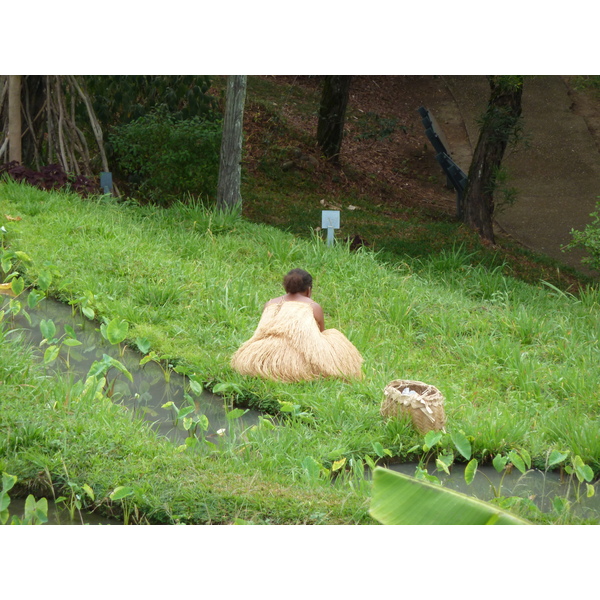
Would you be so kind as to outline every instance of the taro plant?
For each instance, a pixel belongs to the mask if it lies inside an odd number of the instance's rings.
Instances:
[[[123,519],[124,525],[128,525],[132,511],[136,509],[131,499],[130,498],[134,495],[134,489],[127,486],[117,486],[109,496],[110,500],[114,502],[120,502],[123,512]]]
[[[44,353],[43,361],[46,365],[51,363],[58,358],[62,346],[66,346],[70,350],[69,348],[81,345],[81,342],[78,340],[75,332],[71,326],[65,325],[65,332],[62,336],[58,337],[56,327],[52,319],[42,319],[39,324],[40,330],[43,336],[40,346],[48,345]],[[68,368],[70,365],[70,353],[67,351],[66,363]]]
[[[61,506],[68,511],[71,522],[74,522],[75,518],[75,511],[77,511],[81,523],[85,524],[81,512],[83,505],[82,500],[86,495],[92,502],[96,499],[94,493],[91,487],[87,484],[79,485],[76,483],[69,480],[66,482],[69,489],[68,496],[59,496],[55,501],[58,506]]]
[[[139,365],[142,366],[150,362],[153,362],[159,366],[163,373],[165,384],[170,382],[171,373],[170,369],[171,365],[167,362],[166,366],[164,362],[167,357],[159,355],[159,354],[153,351],[149,351],[147,354],[140,359]],[[143,351],[139,344],[139,340],[135,340],[138,344],[138,348]]]
[[[73,315],[77,306],[83,315],[92,321],[95,317],[95,312],[93,307],[95,300],[94,294],[88,290],[84,292],[84,294],[76,298],[69,301],[69,303],[72,307]]]
[[[181,451],[191,447],[196,447],[198,444],[198,431],[203,441],[204,439],[204,433],[209,429],[209,421],[206,415],[202,413],[197,413],[198,409],[194,400],[189,393],[184,392],[184,397],[186,404],[179,409],[174,402],[170,401],[161,406],[164,409],[172,409],[174,414],[173,423],[174,427],[178,427],[179,423],[188,434],[185,445],[180,446]],[[198,389],[196,381],[192,383],[196,384],[191,388],[201,393],[202,389]]]
[[[112,396],[117,379],[116,376],[112,381],[109,387],[106,376],[110,369],[114,368],[120,372],[131,382],[133,382],[133,377],[126,367],[118,360],[104,353],[101,361],[95,361],[91,366],[88,372],[87,380],[102,381],[108,386],[106,393],[109,397]]]
[[[112,345],[120,345],[127,337],[129,330],[129,326],[128,322],[122,319],[116,318],[109,321],[106,318],[100,327],[100,331],[103,337]],[[125,349],[124,346],[120,346],[120,356],[122,357]]]
[[[48,520],[48,503],[46,498],[37,499],[31,494],[26,498],[24,515],[21,518],[13,514],[9,524],[10,513],[8,509],[10,505],[11,500],[8,492],[13,488],[17,481],[17,477],[4,472],[2,474],[2,488],[0,491],[0,524],[23,525],[33,525],[46,523]]]

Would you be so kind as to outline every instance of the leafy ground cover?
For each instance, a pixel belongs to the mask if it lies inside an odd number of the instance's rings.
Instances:
[[[181,203],[159,208],[38,190],[8,180],[0,185],[0,199],[4,220],[4,256],[29,284],[47,288],[50,294],[104,319],[123,319],[129,323],[129,343],[147,348],[190,373],[211,388],[217,386],[240,406],[251,406],[285,415],[284,423],[248,431],[224,452],[177,452],[165,442],[146,432],[130,433],[139,427],[106,402],[53,409],[55,402],[39,401],[51,392],[33,390],[24,404],[22,382],[12,396],[3,395],[2,422],[8,436],[1,459],[19,480],[42,481],[46,475],[99,486],[96,497],[135,480],[140,508],[146,517],[166,522],[178,515],[193,522],[229,522],[236,517],[267,522],[367,522],[368,483],[363,476],[364,466],[390,456],[402,461],[420,457],[423,439],[405,421],[384,421],[378,413],[384,386],[394,378],[415,379],[433,384],[445,394],[449,431],[461,432],[470,442],[473,456],[484,463],[500,453],[524,449],[535,466],[544,467],[552,450],[578,455],[597,473],[600,467],[598,384],[598,289],[590,287],[573,296],[550,283],[533,286],[503,274],[503,268],[474,263],[472,252],[460,246],[421,257],[386,260],[369,250],[352,251],[347,243],[330,248],[316,235],[306,240],[272,227]],[[341,329],[364,355],[364,381],[352,383],[330,380],[291,385],[239,377],[229,368],[229,357],[253,332],[265,300],[280,293],[282,275],[296,265],[309,269],[315,280],[315,297],[325,309],[326,326]],[[196,505],[215,501],[220,508],[207,510]],[[11,371],[6,358],[3,373]]]

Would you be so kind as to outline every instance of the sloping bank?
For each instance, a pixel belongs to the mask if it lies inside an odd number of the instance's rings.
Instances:
[[[276,524],[361,523],[370,522],[365,501],[348,491],[330,488],[310,488],[297,481],[293,486],[274,474],[267,478],[245,463],[243,455],[237,461],[222,461],[218,457],[178,451],[175,445],[151,431],[147,423],[132,419],[128,412],[103,395],[79,389],[63,377],[47,377],[43,367],[13,332],[8,334],[5,324],[0,333],[0,471],[18,476],[19,484],[10,494],[21,495],[32,493],[38,497],[79,496],[84,507],[108,515],[121,516],[128,510],[132,522],[165,523],[228,524],[237,520]],[[133,494],[122,500],[110,500],[111,493],[120,486],[131,489]],[[86,484],[93,492],[93,498],[84,491]]]
[[[5,246],[26,253],[14,265],[31,285],[45,284],[50,294],[100,318],[127,320],[131,345],[141,338],[157,354],[188,370],[209,387],[219,383],[235,400],[266,409],[281,409],[290,419],[273,429],[252,431],[220,454],[175,453],[158,439],[124,451],[130,441],[119,438],[98,447],[101,426],[86,442],[94,451],[67,464],[69,475],[85,465],[99,482],[105,481],[104,461],[116,469],[105,489],[131,483],[132,476],[143,473],[158,485],[163,476],[169,487],[180,479],[188,495],[188,479],[204,481],[203,503],[217,489],[225,496],[239,489],[229,515],[245,505],[255,511],[263,499],[289,522],[317,519],[351,522],[365,519],[369,488],[361,474],[365,459],[377,460],[382,454],[408,460],[421,457],[423,441],[404,421],[383,421],[378,412],[384,386],[393,379],[414,379],[433,384],[445,394],[449,428],[461,431],[470,441],[474,456],[483,462],[512,449],[526,449],[535,465],[543,468],[552,447],[577,454],[598,472],[600,457],[598,394],[600,387],[598,336],[599,293],[593,289],[575,298],[543,285],[531,286],[482,267],[473,267],[460,249],[419,262],[401,256],[395,265],[382,265],[371,252],[351,252],[341,245],[330,249],[320,240],[301,240],[272,228],[180,204],[167,210],[45,192],[12,183],[0,184],[0,215],[5,215]],[[343,331],[363,355],[365,378],[356,384],[330,379],[299,384],[282,384],[237,376],[229,366],[229,356],[254,332],[264,301],[281,293],[281,277],[294,266],[308,269],[315,280],[314,297],[324,307],[326,325]],[[173,461],[184,469],[172,477],[158,468]],[[321,508],[302,507],[313,499],[323,498]],[[31,458],[18,451],[21,472]],[[136,467],[137,452],[151,462]],[[84,472],[77,483],[96,484]],[[59,444],[56,457],[72,450]],[[51,476],[65,472],[56,462]],[[343,475],[331,486],[331,473]],[[158,515],[163,504],[153,504]],[[72,436],[72,448],[81,437]],[[49,412],[49,422],[59,419]]]

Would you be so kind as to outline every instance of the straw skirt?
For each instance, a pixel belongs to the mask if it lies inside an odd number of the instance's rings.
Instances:
[[[286,382],[304,381],[322,377],[362,378],[361,366],[363,359],[352,343],[337,329],[328,329],[321,332],[315,320],[311,304],[303,302],[288,301],[268,305],[264,311],[254,335],[238,349],[231,359],[231,367],[243,375],[254,376]]]

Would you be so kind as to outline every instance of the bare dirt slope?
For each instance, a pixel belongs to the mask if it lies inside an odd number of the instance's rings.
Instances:
[[[580,251],[563,252],[560,248],[571,241],[570,230],[582,230],[591,220],[590,215],[600,194],[600,159],[598,129],[599,105],[588,96],[572,91],[562,76],[526,77],[523,96],[523,113],[525,142],[507,154],[504,163],[511,178],[509,184],[517,189],[517,202],[496,216],[497,222],[502,229],[527,247],[590,274],[580,263],[584,253]],[[464,170],[468,169],[478,134],[477,118],[484,112],[490,90],[484,76],[443,76],[444,82],[453,98],[453,106],[443,103],[432,109],[439,112],[455,160]]]

